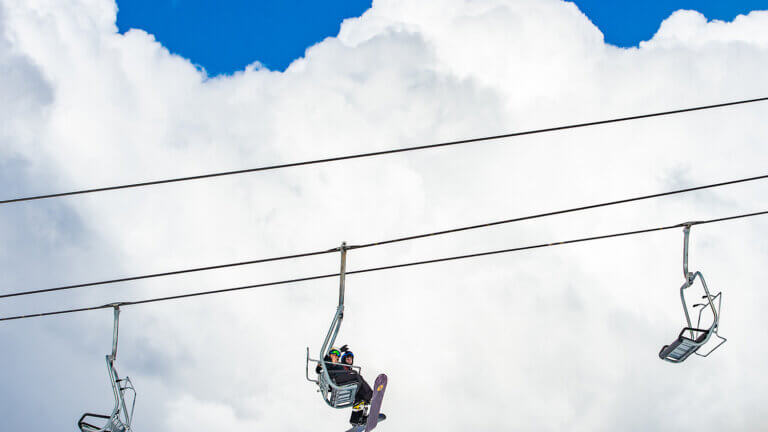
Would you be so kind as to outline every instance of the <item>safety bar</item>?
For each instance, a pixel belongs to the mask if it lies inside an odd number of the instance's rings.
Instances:
[[[307,380],[311,382],[318,383],[318,381],[309,378],[309,366],[310,362],[317,364],[321,362],[320,360],[311,358],[309,355],[309,349],[307,346],[307,361],[306,374]],[[362,371],[362,367],[355,365],[349,365],[342,363],[335,363],[328,361],[324,361],[325,364],[332,364],[351,368],[359,373]]]
[[[707,295],[703,296],[702,299],[708,299],[708,303],[704,303],[693,305],[693,307],[702,306],[702,307],[699,311],[697,322],[697,327],[701,327],[701,320],[703,312],[709,304],[709,300],[713,301],[717,299],[718,303],[717,308],[718,312],[721,310],[722,292],[720,292],[713,296],[709,299]],[[719,323],[719,313],[717,318]]]
[[[705,354],[702,354],[697,351],[693,354],[695,354],[701,357],[706,357],[708,356],[727,341],[727,339],[721,336],[716,332],[718,331],[715,331],[711,334],[714,334],[719,340],[720,338],[720,342],[711,349]]]
[[[124,379],[117,380],[118,386],[120,382],[128,383],[120,387],[121,393],[121,398],[123,409],[126,414],[126,425],[128,430],[131,430],[131,424],[135,408],[136,399],[137,393],[134,387],[130,378],[126,376]],[[128,411],[126,410],[125,397],[125,391],[132,391],[132,400],[130,413],[128,416]]]
[[[708,356],[727,341],[727,339],[719,335],[719,313],[721,309],[722,296],[722,292],[719,293],[709,298],[707,294],[701,298],[706,298],[713,303],[716,298],[718,302],[717,311],[718,309],[718,314],[716,318],[717,322],[713,327],[713,334],[721,341],[711,349],[705,354],[702,354],[697,351],[696,350],[695,354],[702,357],[706,357]],[[700,308],[697,322],[697,326],[700,326],[702,314],[707,304],[703,304],[701,310]]]

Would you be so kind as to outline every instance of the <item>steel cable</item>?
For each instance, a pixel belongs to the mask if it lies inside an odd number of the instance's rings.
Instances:
[[[455,256],[377,267],[346,272],[347,275],[359,274],[421,265],[466,259],[550,247],[634,235],[698,225],[708,224],[764,215],[768,214],[768,210],[764,211],[706,220],[681,223],[673,225],[629,231],[582,238],[491,251]],[[336,277],[340,276],[339,272],[333,274],[318,275],[279,281],[208,291],[206,291],[134,301],[111,303],[105,305],[16,316],[0,318],[0,322],[30,318],[65,314],[102,309],[118,306],[127,306],[159,302],[246,290],[250,289]]]
[[[117,190],[204,179],[281,169],[287,168],[378,156],[458,145],[538,134],[637,120],[726,107],[768,101],[768,97],[756,98],[666,111],[573,124],[474,138],[417,146],[348,155],[274,165],[245,169],[150,181],[57,193],[0,200],[0,205],[21,202]]]

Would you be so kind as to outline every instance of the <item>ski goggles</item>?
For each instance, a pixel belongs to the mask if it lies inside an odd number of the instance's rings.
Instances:
[[[339,356],[341,355],[340,351],[336,349],[333,349],[329,351],[329,355],[334,355]]]

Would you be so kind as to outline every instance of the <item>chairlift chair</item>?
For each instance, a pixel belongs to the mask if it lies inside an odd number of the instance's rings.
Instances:
[[[347,246],[345,241],[339,249],[341,256],[340,276],[339,299],[338,306],[330,327],[321,348],[318,359],[312,359],[309,355],[309,349],[307,346],[306,369],[306,379],[311,382],[315,383],[324,400],[328,406],[339,409],[346,408],[353,406],[358,388],[358,383],[354,382],[342,385],[337,385],[332,379],[328,371],[327,363],[324,359],[333,345],[340,329],[343,320],[345,287],[346,259]],[[309,368],[310,363],[315,363],[320,365],[321,371],[317,379],[311,379],[309,375]],[[355,366],[354,369],[360,372],[360,368]]]
[[[688,327],[683,328],[675,341],[668,345],[663,346],[659,353],[659,357],[663,360],[674,363],[683,363],[690,355],[695,354],[702,357],[706,357],[728,340],[718,334],[722,293],[711,294],[701,271],[689,272],[688,267],[688,261],[689,241],[691,224],[685,224],[684,232],[683,266],[685,281],[680,290],[681,301]],[[702,298],[704,302],[692,306],[693,309],[698,309],[698,316],[696,328],[692,324],[689,311],[685,297],[685,290],[694,285],[697,278],[700,280],[705,294]],[[702,315],[705,309],[710,309],[713,316],[711,325],[705,329],[701,328]],[[714,347],[704,354],[697,351],[706,344],[714,334],[720,341]]]
[[[87,413],[83,414],[78,422],[78,427],[81,432],[132,432],[131,423],[135,406],[136,392],[134,387],[129,377],[119,378],[115,365],[118,341],[119,319],[120,310],[118,304],[113,305],[114,313],[114,320],[112,350],[111,354],[106,356],[106,363],[115,401],[114,409],[110,415]],[[125,397],[126,392],[132,392],[132,399],[130,412],[127,408]],[[104,422],[103,426],[94,425],[95,421],[99,423]]]

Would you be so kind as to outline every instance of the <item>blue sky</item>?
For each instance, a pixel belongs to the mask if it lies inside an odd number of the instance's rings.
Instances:
[[[371,0],[331,0],[320,2],[305,0],[266,1],[222,0],[215,2],[199,0],[119,0],[118,26],[121,32],[134,28],[139,28],[155,35],[164,46],[202,66],[212,75],[234,72],[257,60],[274,70],[284,70],[292,60],[303,55],[305,49],[326,37],[337,35],[340,23],[346,18],[358,16],[371,6]],[[637,45],[639,41],[650,39],[662,21],[677,9],[696,9],[710,19],[731,20],[738,14],[768,8],[768,0],[668,0],[628,1],[576,0],[577,4],[603,32],[608,43],[624,47]]]

